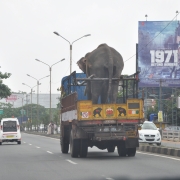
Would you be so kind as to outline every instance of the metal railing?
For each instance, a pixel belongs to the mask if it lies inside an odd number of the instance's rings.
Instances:
[[[167,131],[162,130],[162,138],[163,140],[174,141],[180,141],[180,131],[173,131],[169,130]]]

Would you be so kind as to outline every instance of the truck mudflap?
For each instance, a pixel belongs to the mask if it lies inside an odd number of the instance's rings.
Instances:
[[[138,138],[128,138],[128,140],[127,138],[125,142],[126,148],[130,148],[139,147],[139,143]]]

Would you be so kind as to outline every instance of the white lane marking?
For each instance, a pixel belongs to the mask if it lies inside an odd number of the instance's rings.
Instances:
[[[31,145],[33,144],[28,144]]]
[[[164,156],[160,155],[147,153],[138,152],[136,153],[143,154],[154,156],[161,157],[174,160],[180,161],[180,159],[174,158],[168,156]]]
[[[103,175],[101,176],[108,180],[114,180],[114,179],[109,177],[105,177],[105,175]]]
[[[54,136],[54,138],[52,137],[42,136],[44,135],[31,134],[26,133],[26,134],[31,135],[38,136],[46,138],[48,138],[59,141],[60,139],[59,138],[55,138]]]
[[[27,142],[22,142],[25,143]]]
[[[36,146],[36,148],[41,148],[37,146]]]
[[[47,150],[48,153],[53,154],[52,152],[48,151]]]
[[[72,161],[67,159],[66,161],[69,161],[67,162],[74,164],[78,164]]]

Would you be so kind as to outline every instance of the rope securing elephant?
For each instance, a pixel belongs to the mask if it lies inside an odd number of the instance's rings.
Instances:
[[[107,78],[110,80],[106,81],[88,81],[86,87],[87,94],[88,100],[92,100],[93,104],[97,104],[98,102],[98,98],[101,97],[101,103],[116,103],[116,99],[118,94],[118,89],[119,81],[112,81],[112,78],[120,78],[124,65],[123,59],[119,52],[117,52],[114,48],[110,47],[106,44],[100,44],[96,49],[91,52],[88,53],[77,62],[77,64],[81,70],[85,73],[87,77],[94,75],[95,78]]]

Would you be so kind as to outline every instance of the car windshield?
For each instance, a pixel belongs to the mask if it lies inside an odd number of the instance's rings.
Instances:
[[[141,128],[142,129],[146,129],[157,130],[157,126],[156,128],[155,124],[149,123],[144,123]]]
[[[17,131],[17,128],[16,121],[6,121],[4,122],[3,123],[3,132],[13,132]]]

